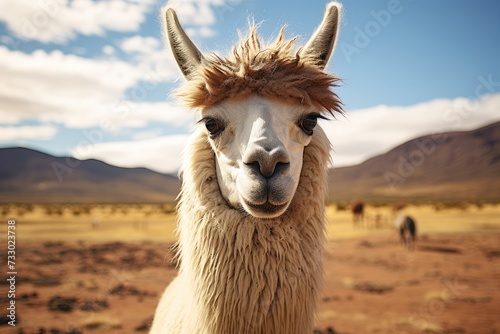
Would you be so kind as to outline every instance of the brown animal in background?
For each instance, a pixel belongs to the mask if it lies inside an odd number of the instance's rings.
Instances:
[[[416,222],[411,216],[400,215],[395,219],[394,224],[395,227],[399,233],[400,237],[400,241],[408,250],[413,250],[415,246],[417,229],[416,228]]]
[[[351,203],[351,211],[353,215],[353,220],[354,226],[358,226],[360,221],[361,223],[364,219],[364,203],[359,201],[356,201]]]

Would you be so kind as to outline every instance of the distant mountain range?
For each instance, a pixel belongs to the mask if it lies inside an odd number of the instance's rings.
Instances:
[[[356,166],[337,168],[330,171],[329,194],[329,201],[346,201],[354,199],[371,201],[424,200],[473,200],[500,201],[500,121],[473,131],[443,133],[416,138],[398,146],[386,153],[370,159]],[[141,202],[173,202],[180,188],[180,183],[176,176],[162,174],[143,168],[122,168],[113,166],[97,160],[81,160],[64,157],[56,157],[27,148],[0,148],[0,202],[64,202],[83,203],[87,202],[112,203]]]
[[[330,170],[330,199],[335,201],[353,199],[381,201],[390,200],[473,200],[500,201],[500,121],[472,131],[456,132],[450,132],[424,136],[404,143],[383,154],[370,159],[358,165]]]
[[[101,203],[114,202],[173,202],[180,188],[178,177],[159,173],[143,168],[122,168],[113,166],[97,160],[81,160],[64,157],[56,157],[26,148],[6,148],[0,150],[0,202],[97,202]]]

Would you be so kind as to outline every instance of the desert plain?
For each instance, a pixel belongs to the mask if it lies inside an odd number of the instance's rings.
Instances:
[[[318,309],[315,333],[397,333],[402,334],[425,333],[456,333],[487,334],[500,333],[500,205],[492,203],[436,203],[405,206],[397,213],[411,215],[417,221],[418,237],[416,248],[412,252],[400,244],[398,234],[392,227],[393,205],[367,205],[363,223],[355,225],[346,204],[330,204],[327,208],[327,243],[324,257],[325,283]],[[4,319],[0,326],[0,333],[26,334],[109,333],[115,334],[146,333],[160,295],[177,271],[174,253],[176,219],[173,205],[152,204],[1,204],[0,208],[1,220],[1,264],[0,303]],[[7,222],[14,219],[16,228],[15,268],[17,273],[15,285],[16,327],[4,324],[7,312],[9,285],[7,281]]]

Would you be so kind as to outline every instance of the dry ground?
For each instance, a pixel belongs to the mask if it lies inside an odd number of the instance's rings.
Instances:
[[[449,208],[428,205],[407,207],[403,211],[415,217],[419,228],[419,242],[415,251],[409,252],[399,245],[396,233],[390,228],[391,210],[387,207],[368,207],[364,227],[353,227],[349,213],[329,206],[327,231],[329,239],[325,256],[326,286],[320,305],[316,328],[323,333],[418,333],[500,333],[500,320],[497,313],[500,307],[500,206]],[[102,206],[81,208],[74,206],[48,208],[41,206],[10,208],[2,213],[2,239],[6,240],[6,217],[15,218],[17,238],[16,261],[17,270],[16,299],[18,322],[16,328],[0,324],[0,333],[141,333],[154,311],[160,293],[176,273],[169,250],[174,239],[175,217],[164,208],[152,205],[120,206]],[[4,309],[8,287],[2,278],[0,305]],[[1,251],[2,267],[6,262],[6,251]]]

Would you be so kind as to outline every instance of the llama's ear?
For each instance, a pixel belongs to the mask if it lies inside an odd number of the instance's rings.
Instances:
[[[301,55],[305,55],[312,56],[316,65],[322,69],[325,68],[332,53],[337,36],[341,6],[339,3],[333,2],[328,4],[325,13],[323,20],[301,52]]]
[[[197,48],[193,42],[191,41],[182,28],[179,22],[175,11],[171,8],[167,8],[164,15],[165,21],[165,30],[173,53],[179,67],[185,77],[189,80],[192,73],[199,65],[203,59],[203,55]]]

